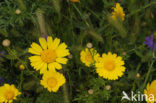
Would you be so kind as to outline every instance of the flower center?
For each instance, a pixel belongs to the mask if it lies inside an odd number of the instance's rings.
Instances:
[[[92,62],[93,61],[92,57],[90,53],[87,53],[85,58],[87,58],[85,59],[89,62]]]
[[[47,82],[48,86],[52,88],[56,86],[57,82],[58,81],[54,78],[52,77],[48,79]]]
[[[10,90],[9,90],[4,93],[4,97],[8,100],[12,100],[14,97],[14,92]]]
[[[57,57],[57,56],[56,52],[52,49],[48,49],[44,50],[41,54],[41,58],[43,61],[43,62],[47,63],[51,63],[55,61]]]
[[[110,71],[114,70],[115,66],[115,65],[114,61],[110,60],[108,61],[104,64],[104,66],[105,68]]]

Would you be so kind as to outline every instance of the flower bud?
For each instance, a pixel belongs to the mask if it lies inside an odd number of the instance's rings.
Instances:
[[[9,41],[11,40],[6,39],[2,41],[2,45],[5,47],[9,47],[11,42]]]
[[[20,11],[22,10],[18,9],[14,12],[18,15],[22,12]]]
[[[123,52],[122,55],[126,56],[128,54],[125,52]]]
[[[20,70],[24,70],[25,68],[26,67],[22,64],[19,66]]]
[[[111,86],[110,85],[106,85],[105,88],[107,91],[111,90]]]
[[[88,49],[91,49],[93,47],[92,43],[87,43],[87,45],[86,45]]]
[[[94,93],[93,89],[89,89],[91,90],[88,90],[88,94],[92,95]]]
[[[140,78],[140,73],[137,73],[136,76],[138,78]]]
[[[70,59],[74,58],[73,57],[72,54],[68,55],[69,60]]]

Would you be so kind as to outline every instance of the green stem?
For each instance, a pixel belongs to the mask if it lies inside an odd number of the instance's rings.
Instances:
[[[89,27],[89,23],[85,20],[83,19],[82,18],[82,14],[75,4],[73,4],[73,6],[76,10],[80,16],[82,20],[84,20],[85,24]]]
[[[47,35],[47,31],[45,27],[45,25],[46,27],[45,22],[42,10],[38,9],[36,12],[37,20],[39,25],[40,31],[41,34],[46,35]]]
[[[156,4],[156,2],[152,2],[150,3],[139,9],[138,9],[135,11],[131,13],[126,16],[127,18],[143,10],[147,8],[148,7],[149,7],[154,4]]]
[[[67,84],[64,84],[63,87],[64,100],[65,103],[70,103],[68,91],[67,86]]]
[[[153,59],[150,65],[149,69],[146,76],[142,89],[144,89],[146,85],[150,74],[152,69],[153,63],[154,65],[154,61]]]
[[[35,76],[33,72],[32,74],[32,70],[31,72],[28,67],[26,62],[19,58],[16,54],[16,53],[13,52],[13,50],[11,50],[8,46],[7,50],[9,54],[15,57],[15,59],[16,59],[22,63],[30,74],[37,78],[36,74]]]
[[[26,9],[26,7],[22,0],[16,0],[19,5],[20,9],[22,9],[24,12]]]
[[[142,63],[139,63],[136,69],[137,70],[137,74],[140,68]]]
[[[20,77],[20,82],[19,86],[20,90],[22,90],[23,78],[23,72],[22,70]]]

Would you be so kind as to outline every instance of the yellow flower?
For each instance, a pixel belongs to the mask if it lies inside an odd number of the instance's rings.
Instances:
[[[46,42],[45,38],[39,38],[39,41],[41,46],[40,46],[36,43],[32,43],[31,48],[29,48],[29,52],[33,54],[35,54],[35,56],[33,56],[29,57],[29,58],[31,62],[31,66],[33,66],[36,70],[40,70],[40,73],[44,73],[45,72],[49,69],[49,70],[62,69],[62,65],[60,64],[66,64],[67,62],[67,58],[64,57],[68,55],[69,55],[69,51],[67,48],[66,50],[67,46],[65,43],[60,43],[60,39],[57,38],[53,40],[51,36],[48,36]]]
[[[83,63],[87,66],[89,67],[92,63],[93,64],[98,61],[100,56],[95,49],[91,48],[93,49],[90,49],[86,48],[86,49],[81,51],[80,55],[81,57],[80,58],[82,62]]]
[[[125,14],[122,7],[121,7],[119,3],[116,3],[116,7],[112,9],[114,9],[114,11],[112,13],[112,18],[115,20],[119,18],[121,18],[122,21],[124,21]]]
[[[144,90],[144,94],[146,94],[147,95],[147,97],[145,97],[145,99],[147,101],[147,103],[153,103],[156,102],[156,80],[153,81],[151,84],[148,83],[146,89]],[[153,101],[151,97],[152,97],[151,95],[153,95],[154,96]],[[150,98],[151,98],[151,99]],[[150,99],[150,100],[149,100]]]
[[[22,64],[19,66],[20,70],[24,70],[25,68],[26,67]]]
[[[18,99],[16,97],[21,94],[15,87],[14,85],[4,84],[4,86],[1,86],[0,89],[0,103],[5,103],[3,102],[8,103],[9,102],[10,103],[14,102],[12,101]]]
[[[98,74],[100,76],[106,79],[111,80],[115,80],[122,76],[124,71],[125,71],[124,62],[121,57],[116,55],[117,54],[113,54],[110,52],[107,54],[104,53],[100,59],[99,62],[98,62],[94,65],[96,65],[96,71]]]
[[[61,85],[62,86],[65,82],[66,80],[64,76],[63,75],[63,74],[58,73],[60,72],[53,71],[49,71],[45,73],[44,72],[42,79],[40,83],[42,83],[40,84],[44,86],[44,88],[47,88],[49,92],[57,92]]]
[[[71,2],[79,2],[79,0],[71,0]]]

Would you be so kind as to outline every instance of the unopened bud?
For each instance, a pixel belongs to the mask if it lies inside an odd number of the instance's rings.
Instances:
[[[122,55],[126,56],[128,54],[125,52],[123,52]]]
[[[111,86],[109,85],[107,85],[106,84],[105,89],[109,91],[111,88]]]
[[[11,40],[6,39],[2,41],[2,45],[5,47],[9,47],[11,42],[9,41]]]
[[[18,9],[14,12],[18,15],[22,12],[20,11],[22,10]]]
[[[72,54],[68,55],[69,60],[70,59],[74,58],[73,57]]]
[[[138,78],[140,78],[140,73],[137,73],[136,76]]]
[[[86,47],[87,45],[87,48],[91,49],[93,47],[92,43],[87,43]]]
[[[26,67],[22,64],[19,66],[20,70],[24,70],[25,68]]]
[[[88,94],[92,95],[94,93],[93,89],[89,89],[91,90],[88,90]]]

